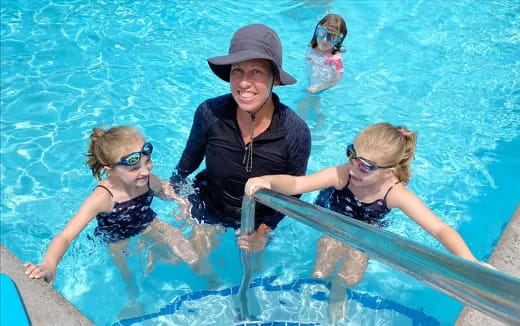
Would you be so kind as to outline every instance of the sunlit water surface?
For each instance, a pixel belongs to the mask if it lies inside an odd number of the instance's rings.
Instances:
[[[308,117],[313,134],[313,147],[308,172],[345,162],[345,147],[364,126],[380,121],[403,124],[420,133],[411,187],[437,215],[461,233],[479,260],[488,258],[518,202],[520,157],[519,23],[520,7],[517,1],[302,1],[293,0],[265,1],[35,1],[1,1],[1,242],[23,260],[40,262],[52,237],[60,231],[96,184],[84,163],[90,130],[95,126],[129,124],[139,126],[154,145],[154,173],[167,179],[179,159],[189,132],[194,111],[202,100],[228,92],[228,85],[211,74],[206,58],[225,54],[233,31],[244,24],[263,22],[277,30],[284,45],[284,67],[300,81],[294,86],[275,88],[284,103],[295,109],[305,96],[304,54],[316,23],[325,13],[339,13],[348,20],[349,33],[346,43],[344,79],[338,86],[321,94],[321,110],[326,116],[325,126],[316,126],[316,115]],[[106,249],[90,239],[96,223],[92,223],[75,241],[61,262],[54,287],[98,325],[113,324],[127,299],[122,280],[110,259]],[[355,290],[421,310],[445,324],[453,324],[462,304],[374,260],[363,281]],[[280,225],[266,253],[264,270],[256,276],[277,276],[281,283],[310,277],[318,232],[287,218]],[[139,298],[145,313],[154,313],[180,295],[205,288],[205,282],[184,266],[159,265],[150,276],[143,275],[143,255],[136,250],[130,261],[141,290]],[[233,234],[230,230],[211,259],[226,287],[238,286],[242,274]],[[389,230],[443,251],[437,242],[399,212],[392,212]],[[172,204],[155,200],[153,205],[160,218],[173,223]],[[402,324],[385,315],[373,323]],[[298,310],[291,306],[295,313],[285,319],[298,320]],[[201,309],[199,323],[210,316]],[[310,202],[315,193],[302,196]],[[281,302],[273,296],[273,308]]]

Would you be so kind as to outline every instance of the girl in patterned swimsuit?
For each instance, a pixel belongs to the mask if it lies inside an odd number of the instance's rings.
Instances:
[[[314,94],[332,87],[340,82],[343,76],[342,44],[348,32],[345,20],[341,16],[334,14],[329,14],[322,18],[316,26],[305,56],[306,67],[309,83],[306,96],[298,103],[298,112],[304,120],[308,120],[310,113],[316,115],[316,129],[324,123],[325,115],[319,109],[321,105],[321,101],[319,96]]]
[[[121,126],[104,130],[95,127],[92,132],[87,162],[99,183],[94,190],[85,200],[79,209],[62,231],[51,242],[40,266],[29,262],[25,264],[27,274],[29,278],[43,278],[48,282],[54,282],[57,266],[71,243],[94,217],[99,222],[94,234],[108,244],[113,261],[119,269],[127,287],[129,298],[129,305],[121,312],[124,318],[131,310],[135,314],[139,314],[140,306],[136,304],[137,286],[127,265],[125,252],[131,237],[140,234],[144,235],[139,239],[153,244],[147,255],[148,264],[146,272],[150,272],[156,260],[170,263],[177,262],[179,257],[193,267],[199,262],[199,256],[179,229],[156,218],[156,214],[150,207],[154,194],[165,200],[179,200],[179,210],[183,212],[186,202],[174,192],[167,182],[150,173],[153,167],[151,156],[153,149],[152,144],[145,141],[140,132],[130,126]],[[102,179],[102,174],[107,174],[108,178]]]
[[[377,123],[364,129],[347,149],[348,162],[342,165],[330,167],[310,175],[298,177],[283,175],[272,175],[249,179],[245,189],[247,195],[251,196],[259,189],[264,188],[290,195],[297,194],[323,189],[318,196],[316,204],[378,227],[384,227],[382,220],[394,207],[400,209],[440,242],[453,254],[474,262],[478,262],[457,231],[444,223],[412,192],[406,186],[411,176],[410,163],[414,156],[416,144],[416,134],[404,127],[394,126],[388,123]],[[338,262],[342,261],[337,274],[332,283],[329,307],[329,317],[332,323],[337,323],[344,317],[346,310],[346,288],[350,288],[361,282],[368,263],[367,256],[337,240],[324,235],[319,239],[313,277],[322,279],[329,276],[335,268]]]
[[[309,82],[308,91],[312,93],[316,93],[336,85],[341,79],[343,75],[343,63],[341,53],[342,44],[347,34],[347,29],[345,21],[341,16],[334,14],[329,14],[320,20],[316,27],[305,57]]]

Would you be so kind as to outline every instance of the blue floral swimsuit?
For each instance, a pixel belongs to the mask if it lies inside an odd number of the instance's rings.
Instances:
[[[96,217],[98,225],[93,233],[106,242],[111,243],[132,237],[144,231],[156,217],[156,213],[150,208],[154,195],[153,191],[149,188],[148,191],[130,200],[120,203],[116,202],[111,212],[100,213]],[[101,185],[97,185],[106,190],[113,198],[113,195],[109,189]]]

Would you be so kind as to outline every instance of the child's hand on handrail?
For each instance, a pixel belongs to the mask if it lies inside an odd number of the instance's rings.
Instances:
[[[253,178],[250,178],[247,182],[245,186],[245,194],[250,198],[252,198],[254,194],[257,191],[261,189],[271,189],[271,184],[269,180],[263,177],[257,177]]]

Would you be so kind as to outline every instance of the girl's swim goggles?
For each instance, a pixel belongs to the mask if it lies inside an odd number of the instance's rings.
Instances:
[[[382,169],[391,168],[395,166],[379,166],[377,165],[373,162],[364,158],[360,157],[357,156],[355,149],[353,144],[349,144],[346,151],[347,157],[351,160],[359,161],[358,162],[358,166],[360,170],[366,173],[375,171],[378,169]]]
[[[120,165],[127,166],[132,166],[137,165],[140,161],[142,153],[143,154],[147,156],[151,155],[153,151],[153,146],[150,142],[146,142],[143,146],[141,151],[132,153],[126,156],[122,157],[120,161],[113,164],[111,165],[114,166]]]
[[[339,33],[329,31],[325,26],[318,25],[316,28],[315,32],[315,36],[319,39],[326,39],[330,44],[334,45],[336,44],[342,39],[343,35]]]

